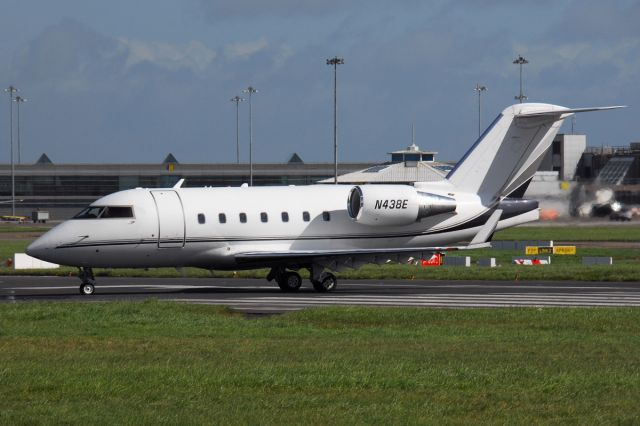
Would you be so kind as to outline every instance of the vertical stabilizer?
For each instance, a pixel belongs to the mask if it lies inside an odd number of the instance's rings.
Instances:
[[[478,194],[485,205],[492,204],[520,187],[535,174],[545,153],[550,146],[563,121],[574,113],[579,112],[616,108],[616,107],[570,109],[555,105],[526,103],[511,106],[505,109],[485,131],[463,158],[448,175],[447,179],[460,190]]]

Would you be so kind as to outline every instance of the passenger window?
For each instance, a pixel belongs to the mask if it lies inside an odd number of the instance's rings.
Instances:
[[[247,217],[245,213],[241,213],[239,214],[240,222],[242,223],[246,223],[247,221]]]
[[[330,216],[330,212],[326,211],[323,211],[322,214],[323,220],[326,221],[330,221],[331,217]]]
[[[283,222],[287,222],[289,221],[289,217],[288,212],[283,212],[282,211],[281,216]]]
[[[219,222],[222,224],[226,223],[226,215],[224,213],[220,213],[219,216]]]
[[[260,215],[261,222],[265,223],[268,222],[268,216],[266,212],[261,212]]]
[[[303,221],[308,222],[310,221],[310,215],[308,211],[304,211],[302,215],[303,217]]]
[[[199,225],[200,224],[205,224],[205,215],[203,213],[199,213],[197,216]]]

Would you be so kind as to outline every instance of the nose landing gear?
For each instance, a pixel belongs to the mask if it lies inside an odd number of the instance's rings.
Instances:
[[[79,268],[78,277],[82,282],[79,289],[81,295],[90,295],[94,294],[95,290],[95,278],[92,269],[84,267]]]

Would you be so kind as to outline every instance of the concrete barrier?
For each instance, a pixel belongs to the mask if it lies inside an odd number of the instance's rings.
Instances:
[[[443,266],[455,266],[470,267],[471,265],[471,258],[468,256],[445,256]]]
[[[58,264],[51,263],[40,260],[30,256],[24,253],[14,253],[14,269],[52,269],[59,268]]]
[[[515,256],[511,258],[513,264],[522,265],[546,265],[551,263],[551,256]]]
[[[613,263],[613,258],[611,257],[582,257],[582,264],[585,265],[612,265]]]
[[[497,266],[496,261],[496,259],[492,257],[493,258],[482,258],[478,259],[478,266],[483,267],[495,267]]]

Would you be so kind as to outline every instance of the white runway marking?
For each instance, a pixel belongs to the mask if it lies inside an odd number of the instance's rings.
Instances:
[[[123,289],[128,288],[141,289],[174,290],[197,289],[205,290],[208,289],[229,289],[231,286],[204,286],[182,285],[152,285],[137,284],[103,285],[100,284],[95,287],[98,289],[116,289],[121,288]],[[6,289],[8,290],[65,290],[74,289],[80,285],[78,281],[77,285],[44,286],[32,286],[12,287]],[[240,287],[244,290],[256,290],[273,289],[273,286],[256,286],[252,287]]]
[[[131,299],[151,297],[188,303],[222,305],[249,312],[280,312],[322,306],[441,307],[459,308],[466,307],[481,308],[504,307],[640,307],[640,287],[623,283],[585,285],[575,282],[566,285],[557,282],[541,283],[496,282],[486,283],[455,282],[451,283],[427,282],[386,282],[375,280],[364,282],[345,282],[336,292],[323,294],[310,291],[308,287],[297,293],[282,293],[276,285],[257,281],[245,281],[240,285],[232,280],[215,280],[209,286],[205,280],[199,285],[191,285],[194,281],[185,280],[161,281],[137,281],[133,279],[105,279],[105,284],[98,283],[96,295],[102,299]],[[79,282],[66,284],[56,281],[28,280],[22,285],[12,281],[11,287],[0,288],[0,297],[10,300],[41,296],[48,297],[63,297],[76,296]]]
[[[640,294],[631,292],[627,293],[619,293],[593,294],[503,294],[443,294],[429,295],[419,294],[391,296],[363,295],[358,296],[342,295],[320,296],[310,297],[294,295],[290,296],[233,298],[175,298],[171,300],[182,302],[205,304],[216,304],[225,305],[244,310],[268,310],[276,307],[281,310],[290,309],[301,309],[312,306],[349,305],[379,306],[438,307],[545,307],[581,306],[640,306]]]

